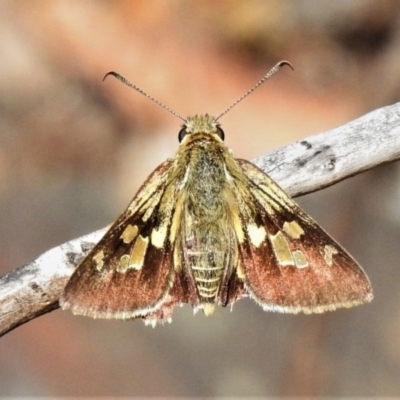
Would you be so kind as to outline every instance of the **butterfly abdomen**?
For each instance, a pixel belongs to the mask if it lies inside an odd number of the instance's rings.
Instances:
[[[192,226],[190,233],[186,237],[185,261],[189,271],[193,277],[200,303],[213,303],[217,299],[221,284],[222,278],[229,265],[229,260],[228,253],[226,249],[227,239],[219,224],[215,223],[204,226]],[[203,232],[207,228],[207,234],[200,236],[198,232]]]

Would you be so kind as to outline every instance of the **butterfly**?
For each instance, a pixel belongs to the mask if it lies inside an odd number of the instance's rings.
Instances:
[[[234,158],[232,151],[224,145],[224,134],[218,119],[288,62],[282,60],[251,89],[216,119],[208,114],[184,118],[148,95],[116,72],[108,73],[137,90],[184,121],[178,136],[180,144],[176,156],[162,163],[146,180],[128,207],[76,269],[66,286],[60,302],[62,309],[69,309],[75,314],[99,318],[133,319],[140,318],[148,325],[170,321],[175,306],[189,304],[197,311],[201,309],[207,315],[212,313],[216,305],[227,306],[244,297],[250,297],[265,310],[286,313],[320,313],[344,307],[352,307],[372,300],[372,289],[368,278],[356,261],[284,192],[269,176],[249,161]]]

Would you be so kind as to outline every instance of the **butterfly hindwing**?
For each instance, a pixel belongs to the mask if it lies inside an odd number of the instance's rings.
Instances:
[[[70,308],[73,313],[101,318],[131,318],[146,315],[160,308],[167,297],[174,278],[174,271],[172,265],[172,245],[169,241],[170,224],[175,202],[175,192],[168,181],[171,163],[167,161],[158,167],[143,185],[130,205],[78,267],[70,279],[65,289],[61,304],[63,308]]]
[[[343,307],[350,307],[371,300],[372,295],[369,281],[361,268],[349,254],[320,227],[270,178],[254,165],[244,160],[236,160],[247,178],[247,185],[239,185],[244,191],[237,191],[240,217],[244,236],[239,242],[241,259],[239,270],[248,293],[266,310],[294,313],[300,312],[316,313]]]

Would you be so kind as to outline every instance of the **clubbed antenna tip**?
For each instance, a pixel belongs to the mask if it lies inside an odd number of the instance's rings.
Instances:
[[[164,104],[148,94],[124,77],[118,73],[113,71],[111,71],[104,75],[103,81],[110,75],[114,77],[123,83],[137,91],[146,97],[172,114],[185,122],[187,121],[183,118],[183,117],[173,110],[168,107]]]
[[[284,60],[279,62],[273,67],[273,68],[269,70],[269,72],[260,79],[257,83],[238,99],[230,106],[216,118],[216,122],[218,120],[244,99],[245,98],[253,92],[262,84],[268,79],[274,75],[280,68],[286,65],[290,67],[293,71],[294,69],[293,67],[288,61]]]
[[[293,69],[292,65],[288,61],[284,60],[278,63],[251,88],[223,112],[214,120],[217,121],[245,98],[258,88],[262,84],[273,75],[282,67],[286,65]],[[166,110],[186,123],[186,119],[170,108],[153,97],[148,94],[118,73],[113,71],[111,71],[104,75],[103,81],[110,75],[114,77],[123,83],[137,91],[152,101]]]

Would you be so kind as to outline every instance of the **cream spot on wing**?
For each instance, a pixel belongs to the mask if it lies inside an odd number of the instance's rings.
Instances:
[[[283,229],[284,231],[290,238],[295,239],[299,239],[304,233],[304,231],[299,224],[295,221],[288,222],[286,221],[283,225]]]
[[[297,268],[302,269],[300,268],[305,268],[309,266],[309,264],[304,254],[301,250],[297,250],[292,253],[292,254]]]
[[[251,242],[255,247],[259,247],[265,240],[266,236],[266,232],[265,228],[261,226],[259,228],[257,225],[253,224],[247,224],[247,229]]]
[[[338,251],[334,246],[330,245],[326,245],[324,248],[324,259],[326,263],[330,266],[332,266],[333,262],[333,255],[338,254]]]
[[[101,271],[104,265],[104,255],[105,257],[103,250],[101,250],[92,257],[93,263],[94,261],[95,266],[98,271]]]
[[[121,257],[119,263],[119,264],[116,269],[118,273],[119,272],[122,273],[126,272],[129,268],[129,264],[130,256],[126,254],[122,256]]]
[[[236,271],[237,277],[241,280],[243,281],[245,279],[245,275],[241,266],[242,265],[238,265]]]
[[[158,229],[153,229],[151,235],[151,242],[154,246],[158,248],[162,248],[164,245],[165,240],[167,231],[167,225],[163,224],[165,225],[161,225]]]
[[[145,256],[149,241],[148,237],[144,238],[140,235],[139,235],[136,241],[130,257],[129,268],[132,269],[140,270],[142,268],[144,261]]]
[[[275,255],[278,261],[281,266],[295,266],[295,261],[286,239],[282,233],[282,232],[278,231],[276,235],[270,235],[270,239]]]
[[[131,243],[133,239],[137,236],[138,231],[138,227],[137,226],[133,226],[129,224],[128,225],[123,232],[120,237],[123,241],[123,242],[127,244]]]

